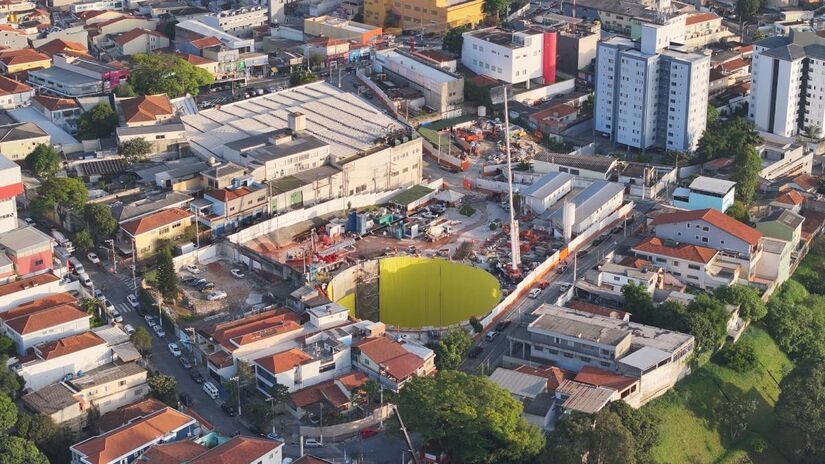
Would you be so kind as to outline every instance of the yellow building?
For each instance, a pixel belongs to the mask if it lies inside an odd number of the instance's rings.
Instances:
[[[129,240],[133,242],[137,259],[142,260],[152,256],[159,251],[160,246],[163,242],[179,240],[193,223],[194,214],[179,208],[169,208],[122,224],[121,228]]]
[[[5,74],[13,74],[32,69],[47,68],[51,67],[52,62],[49,56],[38,52],[29,48],[17,50],[8,50],[0,51],[0,70]]]
[[[458,2],[447,0],[364,0],[364,23],[382,27],[396,26],[393,24],[387,24],[389,18],[395,15],[401,28],[405,30],[415,30],[427,32],[443,32],[451,28],[467,24],[473,26],[484,20],[483,5],[483,0],[471,0]]]

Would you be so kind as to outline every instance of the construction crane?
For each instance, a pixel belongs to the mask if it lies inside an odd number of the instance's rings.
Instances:
[[[515,216],[512,179],[512,169],[510,139],[510,130],[507,89],[504,85],[503,92],[504,115],[505,129],[505,142],[507,162],[507,175],[510,217],[511,255],[511,272],[516,272],[519,268],[521,263],[518,221]]]
[[[420,464],[420,459],[413,446],[411,439],[402,419],[400,412],[398,408],[395,404],[391,404],[392,408],[398,420],[400,427],[405,439],[407,446],[408,450],[412,456],[414,464]]]

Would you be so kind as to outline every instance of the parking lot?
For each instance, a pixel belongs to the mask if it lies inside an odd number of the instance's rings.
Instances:
[[[225,260],[222,260],[203,265],[197,266],[197,274],[184,269],[181,273],[182,289],[186,296],[191,301],[195,313],[200,315],[233,309],[245,309],[261,303],[266,292],[266,286],[244,268]],[[192,278],[196,282],[202,279],[215,286],[208,285],[206,289],[201,290],[192,286]],[[217,294],[225,291],[226,296],[212,301],[208,300],[210,294]],[[230,272],[235,268],[241,273],[237,277]]]

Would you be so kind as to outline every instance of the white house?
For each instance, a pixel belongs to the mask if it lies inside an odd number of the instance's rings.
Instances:
[[[90,370],[112,361],[113,354],[103,339],[93,332],[85,332],[34,346],[34,358],[29,360],[24,359],[15,367],[16,373],[22,377],[27,387],[37,390],[49,384],[59,381],[70,374],[75,375],[81,372]]]
[[[673,205],[680,208],[692,210],[697,210],[711,208],[724,212],[733,205],[735,198],[735,182],[703,176],[700,176],[693,180],[688,188],[678,188],[674,190],[673,199]]]
[[[46,298],[31,303],[22,305],[5,313],[0,314],[0,326],[5,334],[15,342],[19,354],[24,355],[27,350],[35,345],[82,333],[89,330],[91,316],[77,307],[73,302],[62,302],[50,298]]]

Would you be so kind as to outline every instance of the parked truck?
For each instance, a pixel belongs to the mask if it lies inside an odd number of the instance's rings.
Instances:
[[[52,237],[56,240],[58,244],[66,249],[70,253],[74,253],[74,247],[71,241],[66,238],[61,232],[56,229],[52,229],[51,233]]]

